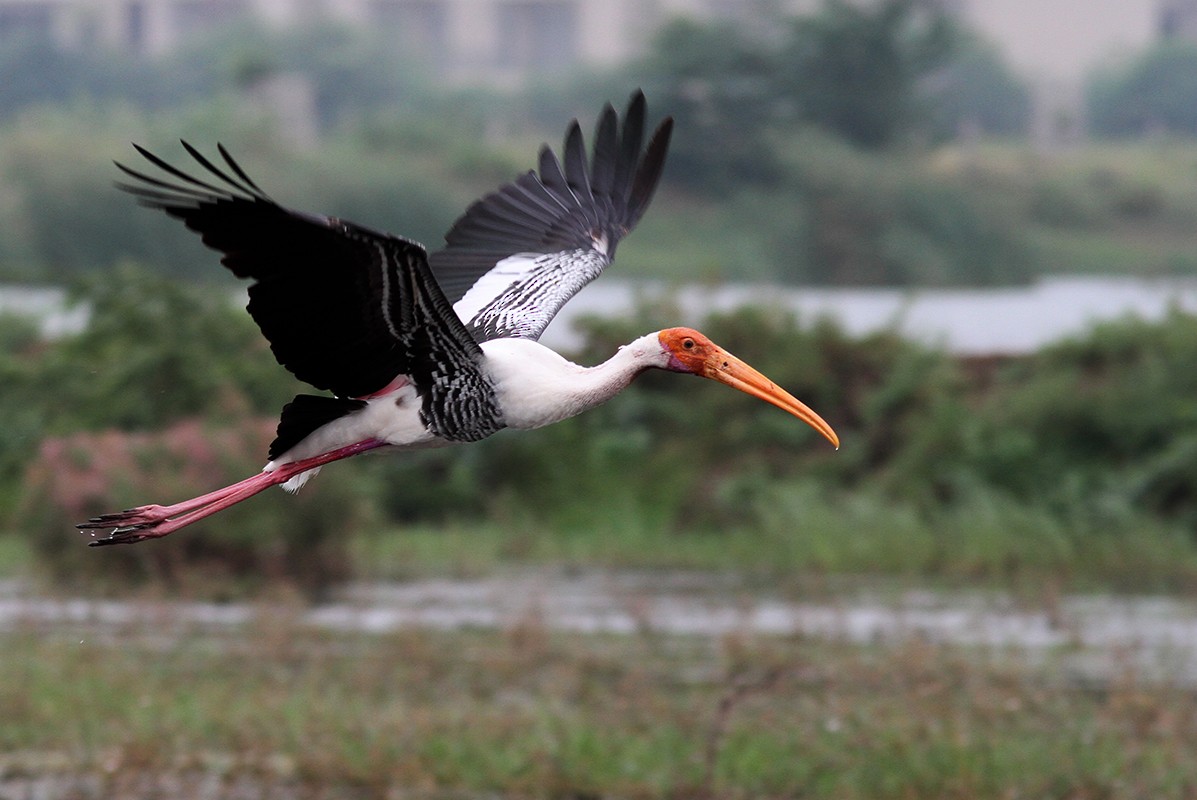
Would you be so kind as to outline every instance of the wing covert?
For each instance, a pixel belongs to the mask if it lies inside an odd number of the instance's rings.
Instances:
[[[608,103],[597,120],[593,154],[588,165],[582,131],[575,120],[567,130],[560,161],[548,146],[541,148],[537,170],[526,173],[472,204],[446,235],[446,247],[430,256],[430,265],[449,302],[478,341],[508,336],[537,339],[564,303],[598,275],[613,259],[618,242],[633,229],[650,201],[662,173],[672,127],[672,118],[663,119],[643,150],[646,105],[644,95],[637,90],[630,100],[621,127],[617,113]]]

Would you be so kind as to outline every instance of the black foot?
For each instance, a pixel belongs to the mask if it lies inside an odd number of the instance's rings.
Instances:
[[[102,538],[94,538],[88,543],[88,547],[95,547],[122,544],[132,544],[152,538],[156,538],[155,534],[147,532],[147,529],[152,528],[154,524],[115,527],[108,535]],[[92,530],[89,535],[93,537],[98,537],[98,531]]]

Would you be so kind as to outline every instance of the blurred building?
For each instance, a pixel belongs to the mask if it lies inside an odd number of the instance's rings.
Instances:
[[[512,82],[531,72],[545,72],[581,64],[600,65],[617,64],[643,52],[654,31],[667,20],[678,16],[754,19],[782,10],[794,12],[813,5],[812,0],[0,0],[0,42],[17,37],[43,37],[65,46],[119,48],[152,55],[168,52],[189,36],[249,19],[282,28],[326,19],[376,29],[392,37],[396,44],[448,79]]]
[[[1165,36],[1197,35],[1197,3],[1193,0],[956,0],[957,10],[968,24],[997,45],[1004,59],[1032,87],[1034,107],[1032,137],[1043,147],[1066,146],[1083,138],[1086,129],[1085,108],[1086,84],[1095,70],[1117,66]]]
[[[1167,39],[1185,39],[1197,41],[1197,0],[1164,0],[1161,5],[1159,16],[1158,28],[1160,36]]]
[[[616,64],[643,53],[654,32],[667,20],[681,15],[699,19],[728,18],[751,23],[818,7],[822,0],[0,0],[0,43],[19,37],[38,37],[73,47],[110,47],[151,55],[166,53],[190,36],[247,20],[284,28],[326,19],[379,30],[437,74],[456,81],[514,82],[529,74],[563,69],[582,64],[597,66]],[[937,0],[996,43],[1013,65],[1028,77],[1068,85],[1098,63],[1139,48],[1160,36],[1197,39],[1197,0]]]

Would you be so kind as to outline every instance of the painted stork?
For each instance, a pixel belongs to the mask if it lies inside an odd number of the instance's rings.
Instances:
[[[640,336],[597,367],[579,367],[536,341],[560,307],[610,263],[620,240],[632,230],[649,204],[663,170],[673,120],[665,118],[644,146],[646,104],[642,93],[635,92],[620,123],[610,103],[599,114],[590,164],[577,120],[568,127],[561,160],[546,146],[541,148],[538,167],[472,204],[446,235],[446,248],[429,257],[421,244],[337,218],[294,211],[273,202],[219,144],[220,165],[183,141],[184,149],[207,174],[196,178],[135,144],[140,155],[163,172],[159,178],[116,163],[132,183],[117,184],[144,204],[179,219],[222,255],[222,263],[238,277],[250,279],[248,308],[281,365],[305,382],[333,396],[300,395],[284,407],[264,471],[222,489],[169,506],[149,505],[95,517],[77,526],[91,534],[93,546],[135,542],[164,536],[278,484],[295,491],[327,463],[378,449],[420,448],[481,440],[504,428],[533,429],[571,417],[613,398],[646,368],[688,373],[719,381],[781,408],[810,425],[838,447],[834,430],[807,406],[694,329],[671,328]]]

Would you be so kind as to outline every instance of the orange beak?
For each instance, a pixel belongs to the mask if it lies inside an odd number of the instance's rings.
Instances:
[[[712,346],[709,353],[695,372],[703,377],[720,382],[765,401],[797,417],[820,433],[838,449],[840,445],[838,436],[828,423],[805,404],[775,384],[767,377],[746,363],[720,348]]]

